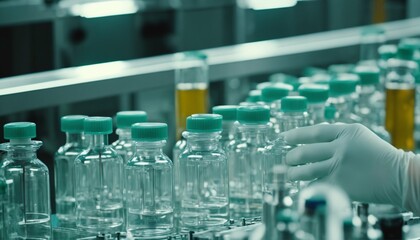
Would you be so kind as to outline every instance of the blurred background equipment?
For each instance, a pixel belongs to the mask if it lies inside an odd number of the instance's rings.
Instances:
[[[282,226],[264,226],[277,236],[289,236],[299,224],[294,213],[287,212],[289,205],[298,203],[296,197],[304,183],[282,184],[276,182],[273,165],[292,147],[280,141],[269,144],[281,131],[314,123],[333,122],[363,123],[383,139],[400,148],[416,151],[420,148],[420,115],[417,110],[420,76],[418,69],[420,61],[420,2],[416,0],[203,0],[0,0],[0,123],[28,121],[37,123],[37,135],[44,145],[38,152],[39,157],[49,168],[51,186],[51,205],[59,220],[74,225],[76,219],[70,219],[75,205],[62,210],[60,204],[64,198],[71,206],[76,200],[74,189],[62,187],[73,176],[61,177],[72,170],[69,166],[61,166],[53,160],[65,159],[59,163],[70,162],[81,149],[66,148],[72,145],[82,145],[91,140],[60,124],[58,120],[63,116],[78,114],[89,116],[114,116],[118,112],[142,110],[150,122],[166,122],[168,130],[167,144],[162,144],[161,149],[173,159],[175,191],[174,218],[194,212],[204,215],[201,207],[179,211],[180,186],[176,184],[184,177],[175,169],[180,168],[178,157],[186,148],[186,140],[181,137],[186,127],[186,118],[193,114],[209,112],[212,106],[232,104],[241,105],[240,109],[266,108],[262,128],[274,127],[276,131],[261,135],[260,146],[242,147],[254,141],[248,131],[262,122],[250,116],[223,122],[223,128],[233,132],[221,136],[239,143],[238,151],[234,154],[227,144],[223,148],[232,155],[243,152],[251,163],[250,152],[264,159],[261,149],[270,145],[276,158],[262,173],[265,182],[249,181],[249,175],[241,176],[244,180],[229,182],[231,192],[242,192],[241,183],[259,189],[249,189],[244,201],[249,209],[239,207],[243,201],[234,202],[235,194],[230,195],[232,210],[247,209],[248,218],[231,222],[228,217],[224,184],[217,192],[203,182],[204,193],[222,195],[221,210],[224,227],[240,226],[250,232],[262,225],[254,224],[271,218]],[[110,129],[109,141],[128,161],[135,152],[129,129],[117,114],[115,119],[117,130]],[[324,223],[329,213],[328,204],[314,207],[313,201],[307,201],[308,223]],[[124,183],[118,182],[114,190],[118,208],[115,228],[122,229],[121,196],[124,191]],[[385,230],[392,227],[402,231],[400,218],[384,217],[375,224]],[[218,235],[242,237],[231,228],[223,231],[190,233],[190,238]],[[359,228],[355,220],[350,223],[344,218],[337,222],[348,229]],[[256,166],[246,169],[259,179]],[[270,212],[271,206],[281,206],[287,208]],[[81,195],[95,194],[88,189],[83,188]],[[282,205],[271,194],[289,202]],[[318,237],[327,234],[321,227],[317,231]],[[195,201],[195,192],[184,197]],[[227,161],[228,170],[232,171],[231,161]],[[0,153],[0,160],[7,158],[6,154]],[[290,96],[282,104],[281,97]],[[243,126],[233,124],[237,119]],[[374,227],[365,222],[366,229]],[[79,202],[84,202],[83,196],[79,196]],[[60,129],[67,134],[58,134]]]

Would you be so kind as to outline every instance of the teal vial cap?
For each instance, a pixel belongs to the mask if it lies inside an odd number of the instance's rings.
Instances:
[[[289,75],[282,73],[278,73],[270,76],[270,82],[275,83],[284,83],[293,86],[293,90],[298,90],[296,89],[300,86],[300,82],[299,82],[297,77],[290,75]]]
[[[350,94],[356,91],[356,87],[359,82],[359,78],[357,75],[353,74],[340,74],[335,78],[330,81],[329,86],[330,92],[330,96],[340,96]]]
[[[396,45],[388,44],[387,45],[383,45],[378,48],[378,52],[379,54],[381,59],[386,60],[391,59],[389,58],[394,58],[397,54],[397,47]]]
[[[267,102],[271,102],[282,99],[283,97],[288,96],[291,91],[295,88],[291,85],[282,83],[277,83],[266,87],[261,90],[261,97],[262,101]]]
[[[261,90],[252,90],[251,92],[250,90],[247,100],[247,102],[253,102],[253,103],[261,101]]]
[[[9,140],[12,139],[28,139],[35,138],[36,136],[36,124],[31,122],[13,122],[4,125],[4,138]]]
[[[325,120],[331,120],[335,119],[336,113],[336,108],[333,106],[326,106],[324,110],[324,116]]]
[[[186,127],[187,131],[190,132],[200,133],[201,132],[214,132],[221,131],[222,129],[222,116],[218,114],[193,114],[187,118]]]
[[[363,85],[373,85],[379,83],[380,77],[380,73],[379,68],[375,67],[377,66],[359,65],[361,66],[357,66],[354,70],[354,73],[358,75],[360,80],[360,84]]]
[[[298,90],[300,96],[306,97],[308,103],[319,103],[326,102],[329,96],[329,89],[327,85],[319,84],[305,84],[300,86]]]
[[[62,132],[73,133],[80,133],[84,132],[84,120],[89,116],[81,115],[69,115],[61,117],[61,130]]]
[[[397,58],[405,60],[412,60],[414,56],[416,49],[409,45],[401,44],[399,46],[398,44],[397,57]]]
[[[238,106],[234,105],[219,105],[221,106],[216,106],[212,108],[213,114],[218,114],[222,116],[224,122],[225,121],[236,121],[237,119],[237,110]]]
[[[262,90],[264,88],[272,85],[274,83],[268,82],[260,82],[262,83],[258,83],[256,86],[257,91],[258,90]]]
[[[89,117],[85,119],[84,123],[84,127],[85,133],[90,134],[111,134],[113,129],[112,120],[112,118],[108,117]]]
[[[300,96],[287,96],[289,97],[284,97],[281,101],[281,109],[279,109],[283,112],[303,112],[307,111],[307,101],[306,97]]]
[[[270,118],[270,110],[268,107],[259,105],[254,105],[256,106],[242,106],[238,108],[237,113],[237,121],[242,124],[265,124],[269,122]]]
[[[132,139],[136,141],[143,141],[147,142],[158,141],[166,140],[168,137],[168,128],[166,123],[137,123],[132,125],[131,130],[132,135]]]
[[[335,65],[330,65],[328,68],[328,72],[334,75],[337,75],[345,73],[351,73],[353,70],[355,66],[354,64],[333,64]]]
[[[311,67],[306,67],[303,71],[303,75],[308,77],[312,77],[312,76],[320,74],[322,75],[327,74],[327,71],[324,69],[316,67],[313,67],[309,66]]]
[[[411,48],[416,50],[420,50],[420,38],[405,38],[400,41],[399,46],[403,46],[404,45]]]
[[[116,120],[117,128],[130,128],[133,124],[137,123],[146,122],[148,117],[146,112],[142,111],[119,111],[116,116]]]

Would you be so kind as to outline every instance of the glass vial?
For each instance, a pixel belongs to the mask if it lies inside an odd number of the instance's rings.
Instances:
[[[221,136],[220,143],[222,147],[225,151],[230,143],[237,135],[236,133],[237,131],[234,125],[235,122],[237,118],[237,110],[238,106],[234,105],[222,105],[220,106],[216,106],[212,108],[213,114],[217,114],[221,115],[223,119],[222,122],[222,132]]]
[[[325,121],[324,115],[326,102],[329,96],[329,90],[328,86],[319,84],[304,84],[299,87],[298,91],[300,96],[306,97],[307,101],[309,118],[309,125],[313,125],[321,123]]]
[[[183,134],[187,141],[186,149],[181,154],[179,160],[179,170],[180,210],[180,223],[182,228],[195,229],[219,227],[227,222],[229,218],[229,195],[227,159],[225,153],[219,144],[220,136],[222,129],[222,116],[215,114],[195,114],[187,118],[186,125],[187,129]]]
[[[329,83],[329,97],[326,104],[335,107],[337,116],[337,122],[348,123],[361,123],[361,118],[355,114],[358,103],[358,95],[356,92],[356,87],[359,81],[359,77],[354,74],[342,74],[332,79]]]
[[[84,122],[84,126],[85,134],[90,135],[90,143],[88,149],[79,155],[75,161],[75,183],[76,202],[77,228],[83,232],[89,233],[102,234],[120,232],[124,223],[123,194],[123,160],[113,148],[108,143],[108,135],[112,133],[112,119],[108,117],[87,117]]]
[[[274,131],[274,135],[272,139],[276,138],[280,132],[279,128],[279,124],[277,121],[276,117],[280,109],[280,100],[284,97],[288,96],[290,92],[294,91],[293,90],[293,86],[288,84],[278,83],[266,87],[262,89],[262,100],[266,105],[270,107],[270,122],[272,123]]]
[[[385,85],[386,93],[386,108],[385,127],[391,136],[391,142],[395,147],[412,152],[415,148],[414,133],[415,128],[415,75],[418,70],[417,62],[411,61],[413,54],[413,49],[408,47],[400,46],[398,48],[397,58],[389,59],[387,63],[387,72]]]
[[[112,146],[116,151],[123,159],[125,165],[132,157],[134,152],[134,147],[133,142],[131,138],[131,126],[136,123],[146,122],[148,117],[146,112],[142,111],[121,111],[116,114],[116,120],[117,128],[116,133],[118,136],[118,140],[112,143]]]
[[[4,125],[4,138],[10,140],[10,142],[1,144],[1,150],[7,151],[7,155],[2,163],[1,172],[2,176],[8,184],[7,192],[8,192],[7,204],[9,209],[7,216],[8,229],[8,239],[51,239],[50,202],[49,174],[48,169],[37,157],[36,152],[41,146],[43,142],[31,139],[36,137],[36,124],[29,122],[16,122]]]
[[[74,179],[74,165],[76,157],[86,149],[87,147],[85,143],[84,130],[84,119],[88,116],[80,115],[69,115],[61,118],[61,131],[66,134],[66,143],[58,149],[58,150],[55,154],[54,160],[55,180],[55,187],[56,215],[59,221],[59,226],[63,227],[76,228],[76,207]]]
[[[128,238],[139,239],[149,239],[157,237],[168,237],[172,232],[174,225],[174,178],[172,161],[163,153],[163,148],[166,144],[168,133],[167,124],[163,123],[137,123],[132,126],[132,137],[136,147],[135,154],[133,158],[129,160],[125,167],[127,176],[126,181],[127,232]]]
[[[268,107],[255,105],[257,106],[242,106],[237,109],[237,128],[241,135],[241,139],[237,139],[229,145],[228,152],[229,174],[230,200],[230,208],[235,218],[250,217],[262,217],[262,198],[263,188],[262,183],[263,177],[262,173],[263,165],[264,149],[269,143],[270,130],[271,130],[269,122],[270,118],[270,111]]]

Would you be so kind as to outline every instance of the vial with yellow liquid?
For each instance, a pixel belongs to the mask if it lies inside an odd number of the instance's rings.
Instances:
[[[175,98],[176,120],[176,137],[177,141],[173,149],[173,160],[175,168],[175,185],[176,205],[178,204],[179,194],[178,187],[179,177],[179,165],[178,158],[180,154],[186,147],[186,140],[182,138],[182,133],[186,128],[186,118],[193,114],[207,113],[209,105],[208,102],[208,86],[209,88],[207,57],[204,53],[197,51],[181,53],[176,56],[176,61],[177,67],[175,73]],[[177,212],[175,212],[175,216],[177,219]]]
[[[389,59],[387,63],[387,70],[385,86],[386,92],[386,111],[385,126],[391,136],[391,144],[398,148],[411,151],[415,150],[415,141],[414,137],[415,121],[415,77],[418,67],[415,61],[411,61],[414,51],[399,45],[397,58]]]

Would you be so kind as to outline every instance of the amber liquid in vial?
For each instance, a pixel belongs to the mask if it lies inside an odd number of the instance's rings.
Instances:
[[[391,141],[392,145],[398,148],[411,151],[415,149],[414,132],[414,125],[415,117],[414,113],[415,107],[415,88],[405,89],[400,89],[386,88],[386,113],[385,126],[391,136]]]
[[[207,113],[208,111],[208,85],[205,83],[181,83],[176,85],[176,113],[177,139],[180,139],[182,133],[186,127],[186,118],[192,114]]]

